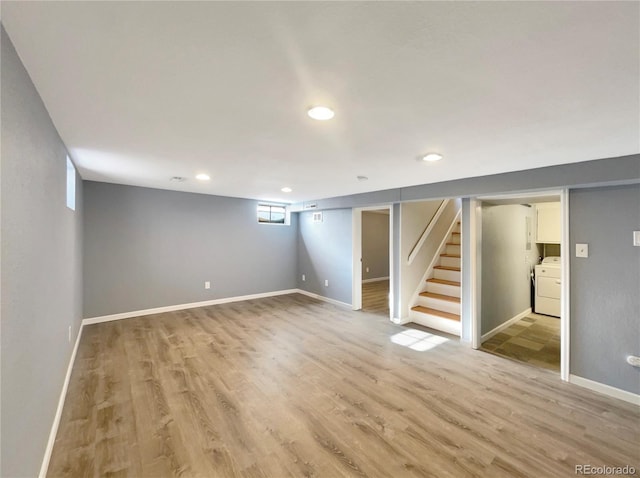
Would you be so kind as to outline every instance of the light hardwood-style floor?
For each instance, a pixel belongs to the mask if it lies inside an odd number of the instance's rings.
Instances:
[[[389,317],[389,292],[390,282],[387,278],[386,280],[362,283],[362,310],[368,312]]]
[[[640,413],[638,407],[560,381],[556,374],[472,350],[466,345],[430,334],[424,329],[396,326],[382,316],[352,311],[296,294],[167,313],[88,326],[84,329],[48,473],[53,477],[158,477],[173,476],[228,477],[343,476],[398,477],[574,477],[577,464],[639,467]]]

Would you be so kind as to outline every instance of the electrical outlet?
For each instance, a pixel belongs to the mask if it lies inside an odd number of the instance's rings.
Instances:
[[[71,343],[72,337],[72,328],[70,325],[68,328],[68,339],[69,343]]]
[[[205,289],[210,289],[211,287],[210,281],[205,281],[204,286]]]
[[[326,288],[327,287],[329,286],[329,281],[327,280],[326,279],[324,283]]]
[[[588,248],[588,244],[576,244],[576,257],[583,258],[588,258],[589,256]]]
[[[369,267],[366,267],[365,272],[368,273],[369,273],[369,269],[370,271]]]
[[[302,274],[302,281],[306,281],[306,277],[305,274]]]

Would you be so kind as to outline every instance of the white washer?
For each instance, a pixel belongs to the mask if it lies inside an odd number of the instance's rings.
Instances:
[[[535,266],[535,312],[541,314],[560,317],[561,305],[560,306],[561,288],[561,274],[560,257],[551,256],[544,259],[541,264]]]

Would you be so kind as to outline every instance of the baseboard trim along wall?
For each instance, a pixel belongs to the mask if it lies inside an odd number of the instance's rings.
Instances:
[[[168,312],[228,303],[263,298],[296,293],[300,291],[297,289],[282,290],[248,295],[230,297],[198,302],[181,304],[154,308],[127,312],[89,318],[86,318],[82,321],[84,325],[89,325],[98,323],[137,317]]]
[[[362,280],[362,283],[378,282],[379,281],[389,280],[389,276],[385,276],[387,277],[381,277],[373,278]]]
[[[532,313],[532,309],[529,308],[513,317],[497,327],[486,333],[481,336],[481,343],[489,339],[503,330],[507,328],[528,315]]]
[[[76,339],[72,353],[69,362],[58,404],[54,419],[47,444],[41,467],[39,474],[39,478],[45,478],[47,474],[49,464],[62,414],[69,384],[76,356],[83,330],[83,324],[81,324]]]
[[[338,306],[351,307],[351,305],[337,300],[326,297],[300,289],[288,289],[286,290],[274,291],[270,292],[239,296],[230,297],[198,302],[181,304],[114,314],[83,319],[82,324],[87,325],[150,315],[188,309],[235,302],[264,298],[297,293],[328,302]]]
[[[640,406],[640,395],[597,382],[574,375],[570,374],[569,377],[569,382],[571,383],[591,390],[608,396],[622,400],[635,405]]]
[[[295,290],[295,292],[305,295],[309,297],[313,298],[333,304],[342,307],[352,308],[352,304],[347,303],[333,299],[300,289]]]

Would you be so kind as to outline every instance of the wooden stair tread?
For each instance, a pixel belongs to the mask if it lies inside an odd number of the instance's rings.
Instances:
[[[452,234],[458,235],[462,234],[459,232],[452,232]]]
[[[460,245],[462,244],[457,243],[447,242],[446,245],[462,246]]]
[[[451,281],[440,279],[430,278],[432,279],[427,279],[426,282],[430,282],[435,283],[459,287],[460,286],[460,282]]]
[[[434,315],[446,319],[460,322],[460,315],[453,314],[446,312],[421,306],[414,306],[411,310],[427,314]]]
[[[460,298],[446,295],[433,293],[429,292],[423,292],[419,294],[420,296],[447,301],[449,302],[460,303]]]
[[[461,258],[461,255],[451,254],[440,254],[441,257],[457,258]]]
[[[435,266],[434,269],[444,270],[451,271],[455,271],[460,272],[461,270],[462,269],[458,267],[440,266]]]

